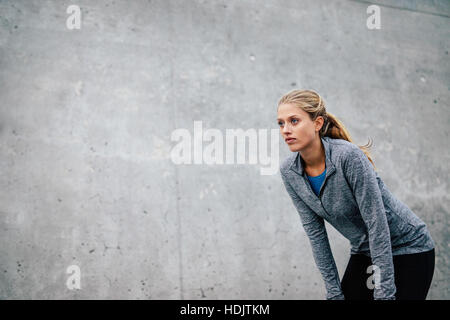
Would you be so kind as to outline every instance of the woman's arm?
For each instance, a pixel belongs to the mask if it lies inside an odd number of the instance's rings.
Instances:
[[[353,149],[346,157],[344,161],[344,173],[352,190],[360,211],[362,217],[366,225],[368,230],[370,253],[373,264],[380,268],[380,281],[379,286],[375,285],[374,294],[374,300],[385,299],[394,300],[396,292],[390,232],[381,193],[379,188],[374,169],[367,157],[361,149],[358,147]]]
[[[338,272],[331,250],[323,218],[314,213],[298,196],[287,181],[281,172],[282,179],[286,189],[291,198],[294,205],[299,213],[303,227],[310,241],[315,262],[323,278],[327,292],[326,299],[329,300],[343,300],[344,298],[341,288]]]

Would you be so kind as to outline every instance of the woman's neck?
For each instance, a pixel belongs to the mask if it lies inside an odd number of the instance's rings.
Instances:
[[[312,143],[306,148],[300,152],[302,158],[305,164],[305,171],[306,168],[314,170],[319,170],[323,171],[325,164],[325,151],[320,138],[319,139],[315,139],[313,143]]]

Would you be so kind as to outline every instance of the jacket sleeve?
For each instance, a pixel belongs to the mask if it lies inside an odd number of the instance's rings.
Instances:
[[[304,229],[309,239],[312,249],[313,257],[325,283],[326,291],[327,291],[326,298],[328,300],[344,300],[344,296],[342,292],[337,268],[333,257],[328,238],[323,218],[314,213],[299,197],[295,192],[283,174],[281,172],[282,179],[286,189],[295,207],[298,212]]]
[[[373,166],[363,151],[359,147],[348,154],[344,162],[344,173],[349,184],[352,190],[360,212],[368,231],[370,254],[373,265],[380,269],[375,268],[374,279],[375,279],[374,296],[374,300],[395,300],[395,295],[396,291],[390,232],[381,193]],[[379,271],[379,277],[376,275]]]

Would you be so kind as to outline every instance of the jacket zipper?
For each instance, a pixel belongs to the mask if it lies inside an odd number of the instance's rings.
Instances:
[[[322,208],[326,214],[330,217],[332,216],[328,213],[323,205],[322,198],[321,200],[322,191],[324,188],[326,181],[328,177],[327,173],[326,175],[319,191],[319,195],[318,197],[312,189],[309,181],[306,178],[306,184],[307,184],[309,189],[315,197],[319,199],[321,204]],[[305,179],[304,176],[303,179]],[[328,174],[328,171],[327,172]]]

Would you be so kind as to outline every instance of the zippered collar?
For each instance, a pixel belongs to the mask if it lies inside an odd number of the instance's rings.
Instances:
[[[336,170],[334,165],[331,160],[330,151],[331,146],[329,141],[330,137],[321,137],[321,140],[324,147],[325,155],[326,169],[327,171],[326,176],[328,176],[334,172]],[[299,152],[298,151],[296,156],[289,167],[289,169],[303,176],[304,176],[304,170]]]

